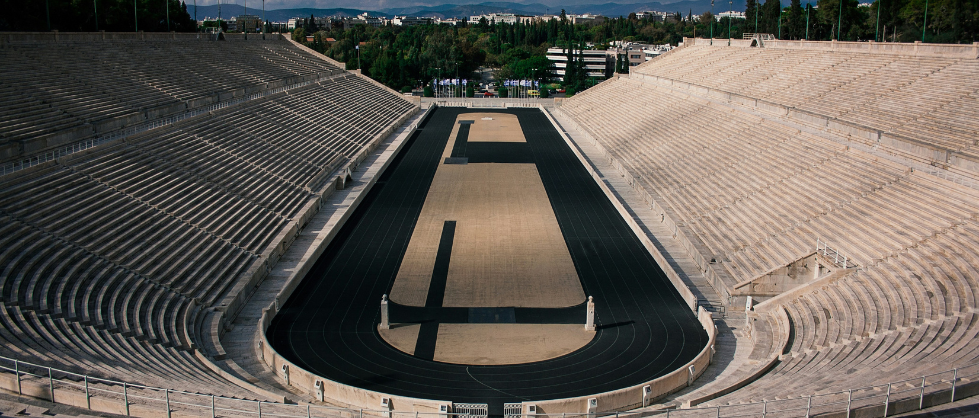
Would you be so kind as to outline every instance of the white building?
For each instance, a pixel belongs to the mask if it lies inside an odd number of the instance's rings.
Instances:
[[[729,17],[737,19],[745,19],[745,13],[743,12],[731,11],[728,11],[719,13],[718,14],[715,18],[715,19],[719,20],[722,18]]]
[[[604,22],[606,18],[600,15],[584,14],[580,15],[568,15],[568,18],[575,24],[599,24]]]
[[[396,16],[390,20],[393,26],[413,26],[431,24],[434,18],[426,17],[418,17],[400,16]]]
[[[614,69],[615,57],[615,50],[608,51],[602,50],[586,50],[580,51],[573,51],[576,59],[580,52],[583,57],[585,65],[584,68],[589,77],[595,77],[603,79],[611,75],[611,71]],[[548,48],[546,57],[554,63],[555,72],[553,76],[563,78],[565,75],[568,62],[567,57],[568,50],[564,48]]]
[[[665,21],[668,14],[667,12],[649,11],[642,11],[636,13],[637,19],[649,19],[655,22],[660,22]]]
[[[231,32],[243,31],[250,32],[256,32],[260,31],[261,26],[261,21],[259,17],[254,15],[241,15],[234,17],[227,21],[228,25],[228,31]]]
[[[489,24],[497,24],[501,23],[514,24],[518,23],[518,16],[511,13],[492,13],[488,14],[470,16],[468,23],[472,25],[478,24],[484,17]]]
[[[287,30],[292,30],[296,29],[298,22],[302,22],[303,18],[290,18],[287,22],[286,26]]]
[[[348,29],[359,24],[363,24],[374,27],[379,27],[385,24],[384,19],[377,17],[371,16],[366,12],[353,18],[345,19],[344,24],[345,29]]]

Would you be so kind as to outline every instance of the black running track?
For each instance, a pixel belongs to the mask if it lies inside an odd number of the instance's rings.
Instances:
[[[594,339],[581,349],[561,357],[533,363],[501,366],[471,366],[443,363],[397,351],[381,338],[376,329],[380,320],[379,305],[382,294],[389,293],[425,199],[457,115],[472,109],[439,108],[432,113],[383,175],[272,322],[267,335],[277,352],[302,368],[340,383],[395,395],[470,403],[489,403],[491,415],[501,415],[504,402],[536,401],[588,395],[635,385],[657,378],[685,365],[706,345],[709,337],[658,266],[547,119],[538,109],[479,110],[517,115],[528,145],[508,148],[510,153],[531,153],[507,156],[500,148],[482,150],[469,144],[470,161],[502,160],[535,162],[586,294],[595,297],[598,330]],[[417,315],[424,330],[430,322],[487,322],[504,317],[503,322],[584,323],[584,306],[553,310],[470,309],[444,308],[430,302],[423,308],[392,307],[392,323]],[[424,351],[434,350],[434,339],[423,336],[418,339]]]

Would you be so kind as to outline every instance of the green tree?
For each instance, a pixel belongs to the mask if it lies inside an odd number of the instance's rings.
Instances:
[[[752,24],[748,26],[751,27],[754,34],[759,32],[758,20],[760,17],[757,0],[747,0],[746,3],[745,16],[747,21],[752,22]]]
[[[787,22],[788,30],[788,36],[785,38],[792,39],[802,39],[804,35],[805,25],[805,20],[804,11],[802,8],[800,0],[791,0],[791,4],[789,10]]]

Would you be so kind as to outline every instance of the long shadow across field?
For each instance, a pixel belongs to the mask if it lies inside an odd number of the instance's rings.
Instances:
[[[491,415],[501,415],[504,402],[535,401],[588,395],[635,385],[665,375],[692,360],[708,341],[708,336],[656,263],[543,114],[537,109],[479,110],[485,112],[517,114],[528,143],[526,147],[514,147],[512,152],[531,153],[530,160],[536,164],[586,294],[595,297],[598,330],[594,339],[583,348],[562,357],[539,362],[504,366],[468,366],[430,361],[398,351],[381,339],[377,331],[381,295],[390,291],[417,220],[457,115],[475,110],[446,108],[436,110],[380,179],[267,329],[270,343],[282,355],[302,368],[337,382],[390,394],[456,402],[489,403]],[[568,313],[584,323],[584,308]],[[507,157],[522,162],[529,159],[527,155]],[[547,318],[561,323],[568,318]]]

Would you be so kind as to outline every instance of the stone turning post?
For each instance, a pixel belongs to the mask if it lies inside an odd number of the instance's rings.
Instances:
[[[593,301],[593,297],[589,296],[587,304],[587,315],[585,327],[585,331],[595,331],[594,316],[595,318],[595,305]]]
[[[381,304],[381,318],[380,329],[386,330],[390,329],[388,308],[388,304],[387,295],[383,293]]]

